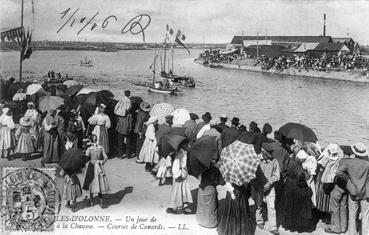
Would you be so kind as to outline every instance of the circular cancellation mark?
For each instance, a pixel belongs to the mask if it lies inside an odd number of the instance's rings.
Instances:
[[[60,212],[61,199],[60,194],[54,179],[55,175],[55,168],[41,168],[17,167],[3,167],[2,190],[2,220],[1,229],[3,232],[10,231],[54,231],[54,226],[55,216]]]

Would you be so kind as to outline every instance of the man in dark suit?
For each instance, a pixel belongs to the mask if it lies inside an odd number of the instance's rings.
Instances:
[[[357,234],[356,219],[359,213],[359,206],[361,211],[361,224],[362,230],[361,234],[369,234],[369,162],[368,151],[366,147],[363,143],[357,143],[351,146],[351,148],[356,158],[344,158],[340,160],[339,166],[336,172],[336,178],[346,181],[346,190],[348,191],[349,195],[348,199],[349,215],[348,234]]]
[[[230,128],[228,128],[224,129],[221,135],[222,147],[223,148],[229,145],[239,138],[240,132],[238,128],[239,124],[239,118],[235,117],[233,117],[233,118],[231,121],[232,124]]]
[[[228,117],[227,114],[221,114],[220,118],[220,122],[221,123],[217,124],[217,129],[221,130],[222,133],[224,129],[229,128],[228,124],[227,126],[226,123],[228,121]]]

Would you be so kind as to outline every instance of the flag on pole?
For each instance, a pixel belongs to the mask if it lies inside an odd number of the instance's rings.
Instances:
[[[180,30],[178,30],[176,35],[175,42],[186,49],[190,56],[190,52],[188,48],[184,45],[182,41],[185,40],[186,37],[185,36]]]
[[[29,59],[32,53],[31,42],[32,34],[28,29],[27,34],[25,33],[23,27],[21,32],[20,35],[14,35],[16,36],[12,37],[12,41],[17,43],[18,46],[20,51],[21,51],[21,55],[22,61],[26,59]]]
[[[167,23],[166,28],[170,35],[173,35],[174,32],[172,28],[170,27],[169,26]]]

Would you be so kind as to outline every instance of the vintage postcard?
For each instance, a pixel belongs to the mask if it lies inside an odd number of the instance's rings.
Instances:
[[[369,234],[369,30],[369,0],[328,0],[117,0],[0,0],[0,116],[1,234],[63,234],[195,235],[338,234]]]

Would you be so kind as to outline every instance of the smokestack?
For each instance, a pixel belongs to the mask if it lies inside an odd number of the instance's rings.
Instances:
[[[323,36],[326,36],[326,15],[324,12],[324,23],[323,32]]]

